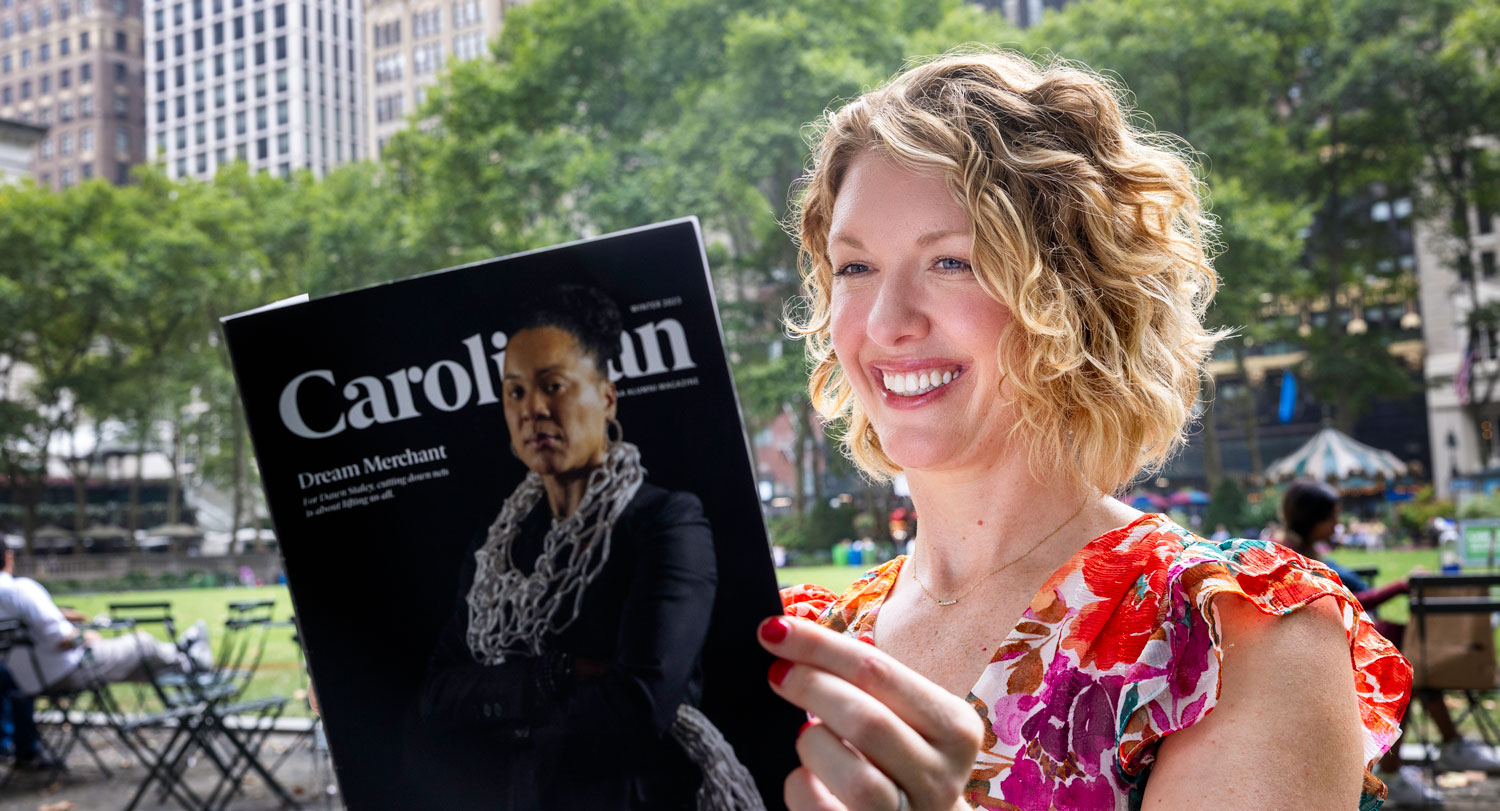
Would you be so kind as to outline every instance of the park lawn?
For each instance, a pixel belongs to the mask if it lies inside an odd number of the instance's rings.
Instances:
[[[108,603],[127,603],[170,602],[179,634],[199,618],[206,622],[216,657],[221,649],[230,602],[274,600],[272,620],[285,621],[292,617],[291,603],[286,586],[265,586],[67,594],[56,597],[59,604],[73,607],[91,619],[108,613]],[[309,715],[304,698],[306,681],[299,647],[292,639],[293,631],[290,627],[276,627],[269,630],[261,663],[244,698],[253,699],[277,695],[288,698],[285,713],[289,715]],[[148,692],[129,685],[116,685],[115,694],[127,712],[138,708]],[[162,636],[159,626],[145,629]],[[247,660],[255,655],[253,647]]]

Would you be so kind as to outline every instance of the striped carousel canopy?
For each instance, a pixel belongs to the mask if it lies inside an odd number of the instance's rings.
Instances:
[[[1293,453],[1271,464],[1266,470],[1267,477],[1274,480],[1297,478],[1309,478],[1319,480],[1343,480],[1357,476],[1394,478],[1407,473],[1407,466],[1393,453],[1366,445],[1331,427],[1325,427]]]

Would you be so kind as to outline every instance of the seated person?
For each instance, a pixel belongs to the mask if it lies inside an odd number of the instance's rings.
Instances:
[[[21,693],[32,696],[47,690],[84,690],[95,677],[101,682],[146,681],[155,672],[184,672],[211,668],[212,662],[205,627],[200,620],[175,644],[161,641],[142,631],[105,639],[94,631],[79,631],[73,624],[83,618],[75,612],[67,613],[57,607],[44,587],[30,578],[13,578],[14,552],[6,549],[0,569],[0,619],[20,619],[29,631],[35,653],[23,647],[13,648],[4,662]],[[89,665],[84,667],[85,649],[91,654]]]
[[[1367,611],[1410,590],[1407,578],[1400,578],[1382,587],[1371,588],[1358,575],[1321,554],[1324,545],[1332,536],[1340,516],[1339,492],[1327,483],[1300,479],[1290,484],[1283,496],[1280,513],[1285,524],[1283,543],[1306,557],[1318,560],[1335,571]],[[1436,763],[1438,770],[1500,772],[1500,763],[1475,742],[1462,737],[1439,691],[1418,689],[1415,693],[1437,728],[1443,740]],[[1382,757],[1378,775],[1389,789],[1388,801],[1393,805],[1441,804],[1441,791],[1423,784],[1417,770],[1402,767],[1398,743]],[[1402,647],[1405,624],[1376,620],[1375,624],[1378,631],[1398,647]]]
[[[0,732],[0,747],[15,758],[16,768],[23,770],[44,770],[57,768],[58,762],[42,750],[38,733],[33,716],[34,710],[34,698],[17,693],[15,682],[6,668],[0,665],[0,708],[4,709],[5,727]]]

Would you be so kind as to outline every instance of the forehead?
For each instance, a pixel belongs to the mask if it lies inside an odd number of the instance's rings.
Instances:
[[[554,327],[545,326],[526,329],[512,336],[506,347],[505,366],[507,373],[520,373],[550,367],[571,368],[577,366],[588,366],[592,363],[578,339],[568,331]]]
[[[884,235],[930,234],[956,232],[967,237],[970,231],[968,213],[955,197],[945,176],[937,169],[913,169],[900,165],[880,153],[868,150],[856,156],[849,165],[834,201],[830,225],[830,245],[851,239],[862,242]]]

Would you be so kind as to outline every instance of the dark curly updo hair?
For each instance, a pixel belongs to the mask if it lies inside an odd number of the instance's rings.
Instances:
[[[568,332],[593,359],[601,376],[607,379],[609,362],[617,358],[621,350],[620,339],[623,323],[619,308],[611,298],[597,288],[575,284],[568,284],[546,290],[530,298],[521,309],[521,320],[514,328],[512,335],[528,329],[551,327]]]

